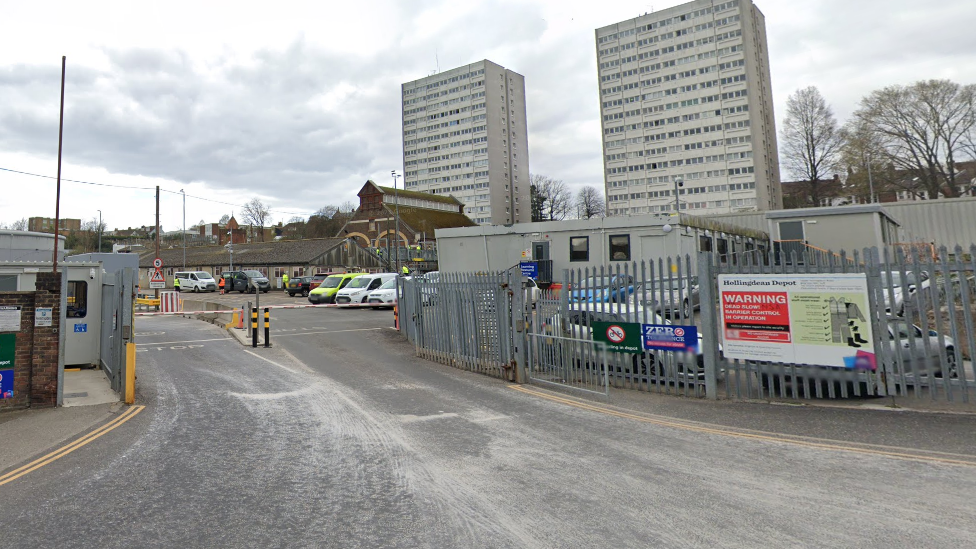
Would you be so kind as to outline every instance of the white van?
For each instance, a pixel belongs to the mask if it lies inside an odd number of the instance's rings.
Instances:
[[[174,273],[174,277],[180,280],[180,291],[185,292],[217,291],[217,283],[211,274],[201,271],[188,271],[186,272],[178,272]]]
[[[375,290],[379,289],[384,283],[397,277],[397,273],[377,273],[375,274],[364,274],[352,279],[346,286],[338,291],[336,295],[335,303],[339,305],[346,305],[363,303],[367,303],[369,294]]]

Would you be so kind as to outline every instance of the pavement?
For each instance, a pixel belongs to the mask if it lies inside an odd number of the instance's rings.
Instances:
[[[972,493],[976,488],[976,416],[698,400],[616,391],[610,405],[513,384],[421,360],[394,330],[390,311],[309,309],[274,312],[271,348],[247,349],[222,328],[178,317],[140,317],[137,330],[139,381],[136,399],[146,410],[101,438],[9,483],[0,465],[0,493],[5,510],[0,546],[301,547],[885,547],[976,546]],[[11,420],[0,423],[0,440],[10,440],[4,430]]]

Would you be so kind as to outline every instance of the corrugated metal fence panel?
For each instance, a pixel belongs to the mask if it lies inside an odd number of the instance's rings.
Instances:
[[[951,249],[957,246],[967,247],[976,241],[976,203],[976,198],[972,197],[909,202],[887,203],[882,204],[886,211],[901,224],[902,241],[912,241],[933,242],[938,246],[945,246]]]

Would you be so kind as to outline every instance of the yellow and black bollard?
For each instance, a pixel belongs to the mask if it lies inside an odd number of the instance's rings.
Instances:
[[[253,306],[252,311],[252,347],[256,348],[258,340],[258,308]]]
[[[396,330],[400,329],[399,325],[398,312],[398,305],[394,304],[393,310],[394,320],[394,326]]]
[[[270,309],[265,307],[264,312],[264,344],[265,348],[270,347]]]

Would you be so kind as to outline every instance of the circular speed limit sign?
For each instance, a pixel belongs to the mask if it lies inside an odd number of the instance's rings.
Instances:
[[[161,268],[162,266],[162,262],[160,258],[155,258],[153,262],[153,266],[157,269]]]
[[[624,329],[617,325],[612,325],[607,328],[607,336],[608,340],[614,343],[618,344],[623,342],[625,338],[626,334]]]

